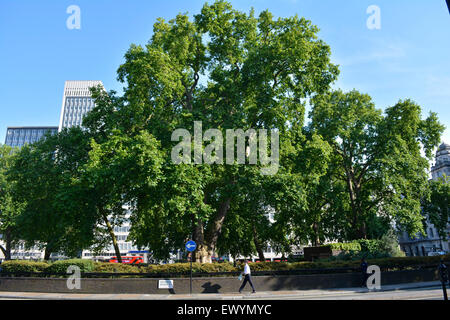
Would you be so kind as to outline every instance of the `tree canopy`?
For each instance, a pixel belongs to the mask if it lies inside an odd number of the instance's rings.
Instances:
[[[149,248],[155,258],[166,259],[191,239],[199,244],[194,258],[200,262],[211,262],[213,254],[248,255],[257,252],[262,260],[268,244],[278,252],[288,255],[293,245],[365,238],[382,238],[394,224],[414,234],[422,229],[421,200],[427,195],[429,161],[444,129],[433,112],[422,120],[421,107],[411,100],[402,100],[383,111],[377,108],[369,95],[356,91],[344,92],[331,89],[339,74],[338,66],[332,63],[330,47],[318,37],[319,29],[308,20],[300,17],[275,18],[269,11],[244,13],[234,9],[227,1],[217,1],[212,4],[205,4],[198,15],[179,14],[172,20],[157,19],[149,44],[130,46],[118,71],[118,80],[125,86],[123,95],[97,88],[91,88],[96,107],[83,119],[83,129],[72,128],[23,149],[16,155],[9,176],[15,199],[26,206],[16,220],[18,236],[29,243],[44,243],[49,253],[60,250],[73,254],[84,248],[112,243],[119,258],[120,253],[113,229],[127,219],[132,223],[129,238],[139,247]],[[268,129],[267,145],[258,140],[258,150],[277,145],[279,150],[270,149],[270,156],[278,155],[277,172],[269,172],[262,153],[253,164],[252,134],[259,134]],[[173,133],[179,129],[195,138],[183,142],[189,151],[181,164],[173,160],[173,149],[180,142]],[[225,164],[202,161],[210,156],[217,160],[225,145],[232,145],[232,155],[244,156],[245,164],[233,159]],[[226,134],[231,130],[242,130],[245,149],[234,146],[236,137]],[[312,111],[307,115],[305,111],[309,103]],[[440,210],[435,219],[444,219]]]

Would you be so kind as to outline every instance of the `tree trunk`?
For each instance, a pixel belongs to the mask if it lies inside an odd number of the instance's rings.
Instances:
[[[265,262],[265,258],[263,249],[260,242],[256,231],[256,227],[254,225],[253,227],[253,238],[255,246],[256,249],[259,257],[259,259],[261,262]]]
[[[203,243],[198,245],[194,255],[195,259],[195,262],[204,263],[212,263],[212,259],[213,251],[209,246]]]
[[[194,240],[197,244],[197,248],[195,252],[195,261],[202,263],[212,263],[212,256],[217,244],[217,241],[220,235],[224,220],[228,211],[230,206],[231,199],[229,198],[220,204],[215,216],[212,220],[207,227],[207,231],[204,233],[203,223],[200,221],[197,222],[194,232]]]
[[[107,228],[109,234],[111,238],[116,255],[118,263],[122,263],[122,260],[120,251],[115,234],[114,235],[114,230],[107,217],[106,213],[101,209],[99,209],[99,210]]]
[[[362,221],[360,227],[358,231],[358,239],[367,239],[367,234],[366,225],[364,221]]]
[[[44,256],[44,260],[47,261],[50,259],[50,256],[52,252],[51,244],[49,243],[48,243],[45,249]]]
[[[354,238],[354,240],[360,239],[362,236],[361,231],[361,227],[359,219],[360,217],[360,212],[359,212],[357,203],[358,201],[356,194],[358,193],[357,190],[358,186],[355,186],[352,179],[354,173],[350,172],[346,172],[347,179],[346,180],[352,213],[352,223],[351,221],[352,227],[352,238]]]
[[[320,244],[319,230],[319,226],[317,222],[314,222],[312,227],[313,231],[313,238],[312,243],[314,247],[319,246]]]
[[[7,249],[6,249],[2,246],[0,244],[0,249],[3,253],[4,257],[5,255],[5,260],[9,260],[11,259],[10,252],[8,253]]]
[[[259,258],[259,259],[261,262],[265,262],[265,258],[263,248],[262,250],[261,246],[257,245],[259,246],[256,247]]]
[[[11,234],[9,230],[7,229],[4,234],[5,238],[5,247],[1,246],[0,247],[1,251],[2,251],[5,257],[5,260],[11,260]]]

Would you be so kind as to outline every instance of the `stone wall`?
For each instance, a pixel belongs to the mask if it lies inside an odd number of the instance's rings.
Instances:
[[[189,293],[190,287],[190,278],[173,278],[174,289],[158,289],[158,279],[134,279],[130,278],[122,279],[81,279],[81,289],[68,290],[67,285],[67,279],[48,278],[2,277],[0,281],[0,291],[19,292],[42,292],[65,293],[124,293],[147,294],[182,294]],[[284,276],[257,276],[251,277],[257,291],[284,291],[341,288],[359,287],[361,283],[361,273],[344,273],[339,274],[296,275]],[[236,277],[213,277],[209,278],[193,278],[193,293],[236,293],[242,283]],[[435,281],[439,279],[436,270],[412,270],[408,271],[382,272],[381,277],[381,286],[385,285],[429,281]],[[252,290],[248,284],[244,291]]]

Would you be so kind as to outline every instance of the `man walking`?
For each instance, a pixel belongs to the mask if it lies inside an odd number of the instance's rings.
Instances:
[[[244,273],[244,280],[239,290],[239,293],[243,293],[242,292],[248,281],[251,286],[253,290],[252,293],[256,293],[255,289],[251,280],[251,271],[247,260],[245,260],[244,263],[245,263],[244,270],[243,275]],[[242,273],[241,274],[242,276]]]

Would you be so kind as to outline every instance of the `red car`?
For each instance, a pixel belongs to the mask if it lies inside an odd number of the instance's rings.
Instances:
[[[143,257],[141,256],[126,256],[122,257],[122,263],[129,264],[137,264],[144,263]],[[113,257],[108,261],[111,263],[118,263],[117,257]]]

